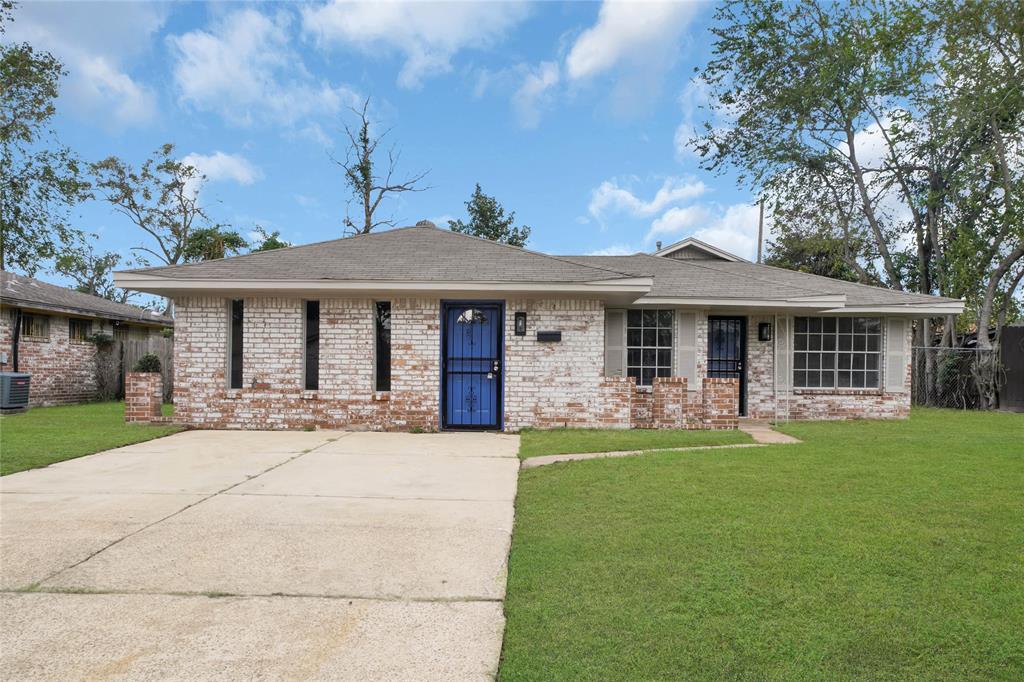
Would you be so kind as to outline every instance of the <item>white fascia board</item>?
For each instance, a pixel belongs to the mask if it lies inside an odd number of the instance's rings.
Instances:
[[[933,303],[898,304],[892,305],[869,305],[849,306],[821,311],[825,313],[840,313],[853,314],[868,313],[911,317],[925,315],[942,315],[963,313],[964,303],[960,301],[941,301]]]
[[[123,288],[157,294],[206,291],[269,292],[331,291],[344,292],[400,291],[455,292],[566,293],[600,294],[605,293],[627,293],[639,296],[649,291],[654,279],[641,277],[583,282],[478,282],[456,281],[400,281],[280,280],[174,279],[134,273],[114,273],[115,284]]]
[[[845,295],[826,296],[800,297],[789,299],[755,299],[667,297],[642,297],[636,301],[636,305],[661,305],[707,307],[749,308],[789,309],[793,308],[821,310],[845,304]]]

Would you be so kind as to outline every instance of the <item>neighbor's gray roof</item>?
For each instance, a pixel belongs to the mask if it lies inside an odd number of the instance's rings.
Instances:
[[[496,282],[585,282],[623,279],[631,276],[597,265],[588,265],[434,227],[415,226],[193,264],[140,269],[127,272],[179,279],[249,280],[318,280],[412,282],[435,281]]]
[[[174,320],[156,312],[125,304],[118,303],[99,297],[79,292],[31,278],[4,271],[0,275],[0,299],[4,304],[32,308],[58,311],[103,318],[172,325]]]
[[[653,276],[654,284],[647,298],[661,298],[784,299],[832,294],[846,295],[846,306],[883,305],[947,302],[956,300],[922,294],[902,292],[742,261],[734,262],[711,260],[680,260],[643,254],[625,256],[591,256],[567,257],[575,262],[596,267],[605,267],[639,276]]]

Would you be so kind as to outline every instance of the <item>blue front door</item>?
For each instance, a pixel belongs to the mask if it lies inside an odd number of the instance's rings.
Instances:
[[[500,429],[501,412],[503,307],[497,304],[467,303],[446,303],[444,307],[443,362],[442,396],[443,410],[442,421],[444,428],[465,428]]]

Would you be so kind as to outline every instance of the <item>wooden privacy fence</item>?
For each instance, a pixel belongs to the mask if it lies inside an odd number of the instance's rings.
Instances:
[[[114,341],[107,347],[97,352],[97,388],[100,399],[123,399],[125,392],[125,378],[142,356],[152,352],[160,358],[164,401],[169,402],[173,394],[173,338],[154,335],[150,335],[145,338],[132,338]]]

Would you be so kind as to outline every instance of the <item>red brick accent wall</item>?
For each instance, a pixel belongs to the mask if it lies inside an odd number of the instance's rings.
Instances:
[[[73,341],[69,338],[69,322],[66,316],[54,314],[49,316],[49,335],[45,338],[21,336],[19,346],[19,371],[31,374],[29,405],[36,406],[71,404],[95,399],[97,390],[95,357],[96,349],[91,342]],[[13,331],[12,311],[6,308],[0,316],[0,349],[8,353],[8,363],[2,369],[13,371],[12,335]],[[98,322],[94,322],[94,330],[98,329]]]
[[[715,430],[736,429],[738,425],[738,404],[739,384],[737,379],[715,378],[704,378],[703,383],[703,392],[702,396],[703,410],[703,428]]]
[[[657,427],[655,422],[654,411],[654,393],[651,388],[637,387],[635,390],[631,407],[631,417],[630,426],[633,428],[648,429]]]
[[[738,425],[737,403],[738,397],[738,381],[733,379],[703,378],[701,391],[690,391],[687,379],[682,377],[663,377],[654,379],[649,427],[663,429],[735,429]],[[633,423],[637,427],[647,427],[648,423]]]
[[[161,419],[162,393],[162,378],[159,372],[128,372],[125,377],[125,421],[132,423],[144,423]]]
[[[243,343],[243,389],[227,389],[228,342],[229,338],[228,298],[188,297],[176,300],[175,387],[175,419],[183,423],[214,428],[289,429],[311,427],[384,430],[438,429],[438,408],[440,328],[440,304],[438,299],[392,299],[392,378],[390,394],[375,392],[375,302],[370,299],[320,299],[320,357],[319,390],[304,391],[303,300],[280,297],[254,297],[245,299]]]

